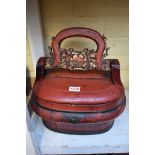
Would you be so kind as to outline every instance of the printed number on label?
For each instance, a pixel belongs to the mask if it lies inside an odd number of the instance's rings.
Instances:
[[[80,87],[76,87],[70,86],[69,89],[69,91],[76,92],[80,92]]]

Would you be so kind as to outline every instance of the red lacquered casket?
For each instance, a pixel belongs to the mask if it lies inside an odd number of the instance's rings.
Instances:
[[[31,99],[31,105],[34,111],[42,118],[45,125],[48,129],[58,132],[74,134],[91,134],[102,133],[107,131],[113,126],[114,120],[117,117],[124,111],[126,102],[124,88],[120,78],[120,67],[118,59],[107,59],[103,56],[107,55],[106,38],[96,31],[88,28],[74,27],[76,28],[69,28],[61,31],[54,37],[52,41],[51,46],[53,57],[41,57],[38,61],[36,68],[36,79],[33,88]],[[61,43],[64,39],[77,36],[91,39],[95,41],[97,45],[97,49],[96,51],[88,49],[79,50],[71,49],[61,49]]]

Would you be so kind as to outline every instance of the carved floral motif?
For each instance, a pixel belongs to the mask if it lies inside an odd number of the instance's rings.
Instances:
[[[71,48],[67,49],[61,49],[60,52],[60,62],[59,66],[56,67],[59,68],[60,68],[72,70],[91,70],[95,69],[106,70],[110,70],[110,61],[107,59],[103,59],[103,66],[100,68],[98,68],[96,58],[96,51],[87,49],[86,48],[82,50],[75,50]],[[48,58],[46,62],[46,68],[51,70],[53,62],[52,58]]]

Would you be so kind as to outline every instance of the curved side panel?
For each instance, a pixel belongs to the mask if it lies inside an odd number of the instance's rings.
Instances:
[[[79,113],[63,112],[51,110],[46,109],[36,104],[35,102],[31,101],[31,105],[34,111],[40,116],[44,119],[59,122],[77,123],[93,123],[107,121],[115,119],[117,117],[124,111],[125,107],[125,103],[124,103],[116,108],[114,109],[103,112],[93,113]]]
[[[39,105],[50,110],[64,111],[71,112],[97,112],[113,109],[126,102],[126,99],[124,95],[122,95],[122,96],[119,100],[107,103],[92,105],[86,105],[82,104],[84,105],[76,104],[76,106],[73,102],[73,104],[64,104],[49,102],[42,100],[38,98],[32,94],[32,98],[34,102],[35,102]]]

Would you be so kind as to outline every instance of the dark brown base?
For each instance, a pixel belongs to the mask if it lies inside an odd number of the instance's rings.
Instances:
[[[49,129],[56,132],[68,134],[84,135],[93,134],[99,134],[109,131],[112,127],[114,123],[114,120],[102,122],[94,123],[77,123],[73,124],[75,123],[58,122],[46,120],[43,120],[45,126]]]

